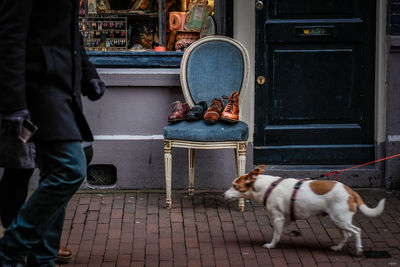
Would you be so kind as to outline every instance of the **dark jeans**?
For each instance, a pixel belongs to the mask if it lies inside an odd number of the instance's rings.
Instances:
[[[6,230],[2,239],[0,239],[0,256],[7,260],[24,262],[26,255],[30,254],[30,266],[54,266],[56,257],[59,247],[60,240],[64,219],[66,205],[73,195],[79,188],[86,174],[86,161],[81,142],[75,141],[69,142],[62,142],[40,143],[36,144],[37,156],[41,179],[38,187],[33,194],[21,208],[11,226]]]

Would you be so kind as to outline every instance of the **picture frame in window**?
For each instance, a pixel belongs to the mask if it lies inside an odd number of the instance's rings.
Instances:
[[[96,0],[96,5],[98,10],[110,10],[111,8],[109,1],[110,0]]]
[[[96,0],[88,0],[87,4],[88,8],[88,14],[97,14],[97,5]]]
[[[194,3],[190,3],[187,17],[186,22],[184,25],[185,30],[187,31],[191,31],[200,32],[204,26],[206,18],[208,17],[211,12],[212,11],[210,6],[209,5],[208,6],[206,1],[198,1]]]

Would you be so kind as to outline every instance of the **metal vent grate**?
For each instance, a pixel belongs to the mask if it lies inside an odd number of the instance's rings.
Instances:
[[[113,185],[116,183],[117,179],[117,170],[115,166],[110,164],[92,164],[94,165],[89,165],[87,171],[87,182],[91,185],[100,185],[102,186]]]

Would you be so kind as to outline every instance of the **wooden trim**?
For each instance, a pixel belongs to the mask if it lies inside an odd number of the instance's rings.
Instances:
[[[165,142],[170,142],[171,146],[171,148],[174,147],[184,148],[203,149],[224,149],[229,148],[236,149],[239,147],[238,143],[248,143],[245,141],[236,141],[216,142],[199,142],[193,141],[175,140],[165,139],[164,138]]]

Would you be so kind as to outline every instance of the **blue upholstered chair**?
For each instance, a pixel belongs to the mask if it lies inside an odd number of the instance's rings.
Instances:
[[[234,91],[239,91],[239,108],[247,86],[250,66],[248,53],[244,46],[232,38],[221,36],[210,36],[201,39],[192,44],[185,52],[182,59],[180,76],[182,89],[186,101],[190,107],[201,101],[205,100],[210,105],[212,99],[225,95],[229,96]],[[245,173],[246,153],[248,134],[248,125],[241,121],[236,124],[228,124],[220,122],[209,125],[202,120],[193,122],[182,121],[164,127],[164,138],[166,189],[166,204],[170,208],[172,204],[171,197],[172,155],[172,147],[189,148],[189,195],[194,195],[194,149],[235,149],[237,172],[238,176]],[[239,201],[239,209],[244,210],[244,199]]]

